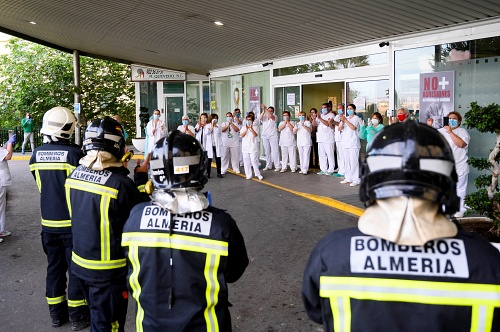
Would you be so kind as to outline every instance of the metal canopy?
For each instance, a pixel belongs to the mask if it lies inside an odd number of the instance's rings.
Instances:
[[[500,18],[500,0],[444,0],[440,1],[408,0],[304,1],[296,0],[218,0],[213,1],[193,0],[87,0],[83,1],[67,0],[0,0],[0,31],[67,51],[80,50],[81,54],[112,59],[128,63],[137,63],[193,73],[205,74],[212,70],[250,63],[260,62],[371,41],[378,42],[395,36],[483,20]],[[214,21],[223,22],[223,26],[214,25]]]

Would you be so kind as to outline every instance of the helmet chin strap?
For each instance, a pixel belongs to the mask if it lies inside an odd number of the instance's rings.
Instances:
[[[207,208],[209,205],[207,198],[197,190],[193,188],[180,188],[178,189],[172,189],[167,191],[159,189],[154,190],[151,196],[152,202],[173,213],[182,213],[197,212]]]
[[[420,246],[434,239],[454,237],[457,233],[457,226],[439,211],[440,207],[438,203],[420,198],[400,196],[402,197],[397,197],[377,200],[376,203],[366,209],[365,213],[361,216],[358,222],[358,227],[361,232],[365,234],[375,236],[400,245],[415,245]]]

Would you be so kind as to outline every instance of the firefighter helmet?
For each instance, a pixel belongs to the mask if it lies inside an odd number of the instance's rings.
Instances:
[[[51,109],[46,112],[43,117],[42,127],[39,132],[44,135],[54,136],[60,138],[65,139],[69,139],[73,135],[75,127],[77,121],[73,113],[67,108],[58,106]]]
[[[386,127],[375,136],[368,148],[366,156],[361,164],[361,176],[360,199],[367,206],[372,205],[376,199],[382,199],[401,196],[416,197],[438,202],[443,209],[442,212],[451,214],[459,210],[459,199],[456,194],[457,174],[455,168],[455,163],[452,151],[446,139],[435,129],[424,124],[413,121],[408,121],[401,123],[397,123]]]
[[[149,172],[155,188],[167,190],[169,189],[193,187],[201,188],[208,182],[207,173],[208,158],[205,151],[199,142],[193,137],[176,130],[157,141],[152,151],[149,166]]]
[[[111,153],[119,160],[122,158],[125,152],[125,139],[122,126],[115,120],[106,115],[104,118],[92,121],[85,131],[83,146],[83,150],[86,152],[92,150],[106,151]]]

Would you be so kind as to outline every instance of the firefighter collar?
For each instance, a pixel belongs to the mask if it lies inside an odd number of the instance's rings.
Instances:
[[[106,151],[90,150],[84,157],[80,159],[80,164],[85,166],[93,170],[103,170],[110,167],[119,167],[124,166],[122,162],[118,161],[116,157],[110,153]]]
[[[200,192],[192,188],[181,188],[177,189],[172,189],[168,191],[160,190],[154,190],[151,196],[152,202],[171,212],[176,214],[180,213],[197,212],[206,209],[209,205],[207,198]]]
[[[395,197],[386,199],[377,200],[375,204],[367,208],[365,212],[360,218],[358,222],[358,228],[362,233],[378,237],[400,245],[423,245],[429,241],[434,239],[454,237],[458,231],[456,225],[440,212],[438,203],[422,199],[410,197]]]

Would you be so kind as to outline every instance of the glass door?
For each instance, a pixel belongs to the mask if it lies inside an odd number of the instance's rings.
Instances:
[[[169,133],[174,130],[180,125],[182,124],[182,117],[184,114],[184,95],[178,95],[176,96],[165,96],[166,123],[167,128],[167,132]]]

